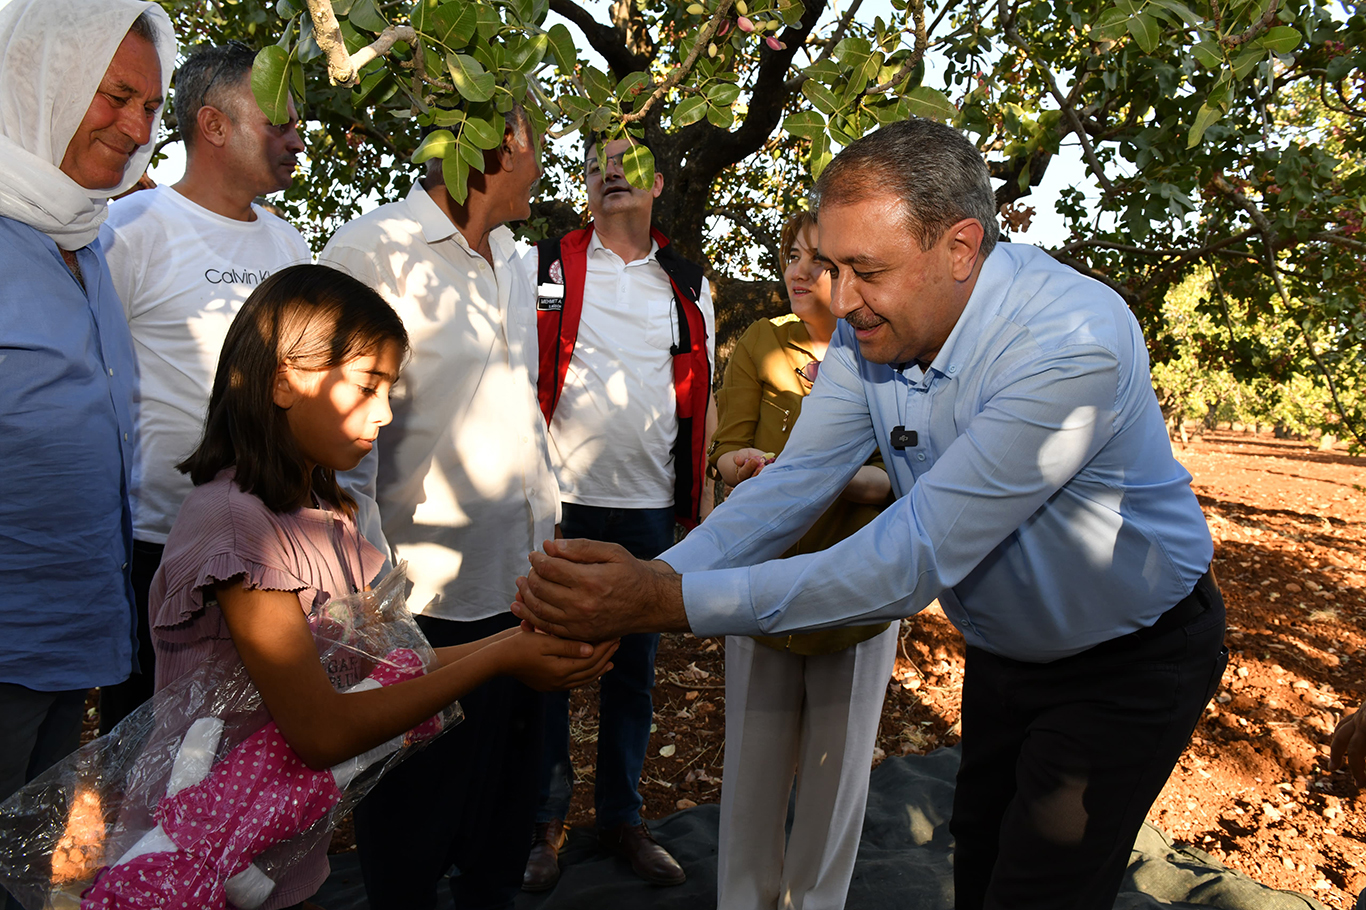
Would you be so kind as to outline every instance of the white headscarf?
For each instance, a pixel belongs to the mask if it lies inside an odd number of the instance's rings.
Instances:
[[[0,0],[0,83],[0,214],[31,226],[49,235],[64,250],[77,250],[93,242],[107,213],[107,199],[131,187],[142,175],[152,156],[154,140],[136,150],[118,187],[104,190],[85,189],[58,168],[117,50],[134,21],[146,11],[155,20],[164,96],[176,61],[176,43],[169,18],[157,3],[135,0]],[[162,117],[159,109],[151,129],[152,140],[156,139]]]

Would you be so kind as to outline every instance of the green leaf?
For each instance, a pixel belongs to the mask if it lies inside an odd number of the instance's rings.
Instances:
[[[607,102],[612,93],[612,84],[607,76],[602,71],[591,65],[585,65],[583,69],[583,78],[584,86],[588,93],[589,97],[595,105],[601,105]]]
[[[466,116],[464,136],[468,137],[472,143],[480,149],[487,150],[498,148],[502,142],[506,127],[505,123],[502,117],[495,114],[493,120],[472,116]]]
[[[467,133],[463,133],[456,145],[456,152],[471,169],[484,173],[485,158],[483,151],[470,141]]]
[[[1189,131],[1187,149],[1193,148],[1200,144],[1208,127],[1219,120],[1223,115],[1221,110],[1206,103],[1202,105],[1197,114],[1195,122]]]
[[[576,121],[588,115],[594,109],[594,105],[588,100],[576,94],[568,93],[559,97],[559,103],[566,116],[572,121]]]
[[[1198,16],[1184,3],[1179,0],[1149,0],[1150,5],[1159,7],[1173,14],[1188,26],[1198,26],[1203,20]]]
[[[1192,46],[1191,51],[1193,57],[1206,69],[1217,71],[1223,66],[1224,61],[1220,47],[1217,42],[1206,40]]]
[[[259,106],[273,124],[278,125],[288,121],[289,73],[290,53],[277,45],[270,45],[259,51],[253,63],[251,74],[251,89]]]
[[[840,78],[842,73],[841,69],[833,60],[826,59],[807,67],[802,71],[809,79],[813,79],[828,85]]]
[[[525,73],[529,72],[539,64],[549,48],[549,39],[544,33],[534,35],[511,51],[508,60],[509,66],[515,70]]]
[[[356,89],[352,92],[351,97],[352,104],[357,108],[381,103],[392,97],[396,92],[398,87],[391,74],[386,68],[364,75]]]
[[[646,72],[634,72],[629,74],[618,83],[614,92],[615,97],[620,101],[625,102],[633,99],[632,89],[649,84],[650,78]]]
[[[433,108],[431,112],[432,124],[438,126],[452,126],[460,124],[464,121],[464,112],[457,109]]]
[[[450,50],[460,49],[468,45],[475,34],[477,23],[477,14],[473,5],[458,0],[444,4],[423,17],[425,28],[418,29],[425,40],[436,43]]]
[[[1139,15],[1131,17],[1128,22],[1128,29],[1144,52],[1150,54],[1155,51],[1160,40],[1161,34],[1161,27],[1157,20],[1149,13],[1140,13]]]
[[[789,116],[783,123],[783,129],[793,135],[808,138],[812,138],[825,132],[825,120],[818,112],[809,110],[807,111],[800,111]]]
[[[813,80],[809,79],[802,83],[801,91],[812,103],[818,110],[827,115],[834,114],[839,108],[839,99],[829,88]]]
[[[290,62],[289,72],[291,84],[293,88],[295,96],[301,103],[305,98],[305,86],[303,68],[299,61],[296,59]]]
[[[958,110],[942,92],[925,86],[920,86],[906,93],[903,97],[909,114],[946,123],[952,122],[958,115]]]
[[[867,39],[856,36],[850,36],[842,39],[836,46],[834,50],[834,56],[844,66],[851,69],[861,66],[870,55],[872,51],[872,45]]]
[[[727,106],[733,104],[740,94],[740,86],[730,83],[715,83],[706,92],[707,100],[716,105]]]
[[[547,32],[553,54],[560,70],[565,73],[572,72],[577,62],[577,48],[574,42],[572,35],[566,26],[561,23],[555,23]]]
[[[691,96],[680,101],[674,110],[671,118],[674,126],[680,128],[697,122],[706,116],[707,104],[707,99],[700,96]]]
[[[434,157],[446,158],[456,147],[456,138],[452,132],[441,128],[428,134],[413,152],[411,161],[415,164],[420,164]]]
[[[382,32],[389,24],[380,13],[373,0],[357,0],[352,6],[347,18],[353,26],[374,33]]]
[[[1129,13],[1116,7],[1112,7],[1101,14],[1092,29],[1092,37],[1096,39],[1109,40],[1117,40],[1127,32],[1129,20],[1131,17]]]
[[[623,156],[622,164],[625,177],[632,186],[643,189],[652,188],[655,178],[655,164],[653,155],[649,148],[642,145],[633,145]]]
[[[889,104],[885,103],[868,107],[880,126],[885,125],[907,119],[908,113],[908,108],[904,99],[898,99],[893,103]]]
[[[605,131],[611,123],[613,111],[610,107],[605,105],[597,107],[590,115],[588,123],[590,131],[594,133],[601,133]]]
[[[1288,54],[1299,45],[1303,37],[1299,30],[1290,26],[1281,25],[1270,28],[1258,39],[1257,43],[1271,51],[1273,54],[1282,55]]]
[[[485,71],[478,61],[468,55],[452,53],[446,57],[447,67],[455,87],[462,97],[473,102],[487,101],[492,97],[495,84],[495,77]]]
[[[1254,46],[1245,49],[1234,58],[1232,65],[1234,77],[1241,80],[1262,60],[1266,57],[1267,52],[1264,47]]]
[[[1017,187],[1021,193],[1028,193],[1030,184],[1031,171],[1030,162],[1026,162],[1025,166],[1022,169],[1017,181]]]
[[[442,170],[443,178],[449,193],[457,205],[464,205],[468,196],[468,187],[469,165],[459,154],[446,156],[443,160]]]
[[[813,178],[819,178],[820,174],[833,158],[829,135],[822,131],[813,138],[810,156],[810,165]]]
[[[489,3],[476,2],[475,6],[477,22],[477,34],[486,42],[490,41],[497,33],[502,24],[497,13]]]
[[[734,118],[732,108],[728,106],[719,107],[712,105],[708,105],[707,119],[712,125],[722,129],[729,130],[733,124]]]

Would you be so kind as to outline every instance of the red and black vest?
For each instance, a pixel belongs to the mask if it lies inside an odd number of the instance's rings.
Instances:
[[[679,341],[671,346],[677,413],[677,435],[672,451],[675,474],[674,502],[676,519],[690,530],[698,524],[700,499],[705,475],[705,428],[712,370],[707,351],[705,322],[698,303],[704,278],[702,268],[678,255],[663,234],[652,228],[651,235],[659,248],[655,258],[669,278],[674,294]],[[548,238],[538,243],[538,278],[537,315],[539,346],[538,401],[549,426],[560,398],[576,341],[582,312],[588,247],[594,228],[590,225],[559,238]],[[546,285],[563,285],[563,295],[542,292]]]

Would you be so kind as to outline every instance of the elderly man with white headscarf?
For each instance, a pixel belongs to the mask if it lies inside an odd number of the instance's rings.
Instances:
[[[86,691],[123,680],[133,668],[136,641],[128,570],[131,529],[128,499],[135,358],[127,324],[96,237],[110,198],[136,183],[149,161],[177,51],[169,19],[157,4],[132,0],[14,0],[0,7],[0,247],[0,491],[0,801],[78,745]]]

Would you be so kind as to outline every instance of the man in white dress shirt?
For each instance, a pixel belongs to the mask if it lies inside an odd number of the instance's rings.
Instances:
[[[635,140],[600,141],[589,135],[585,155],[585,182],[592,225],[558,238],[546,238],[527,258],[538,285],[539,403],[549,427],[551,457],[560,489],[563,536],[611,541],[648,560],[673,545],[676,520],[691,528],[698,522],[707,443],[705,419],[711,399],[714,317],[710,292],[701,267],[683,258],[652,223],[653,201],[662,192],[664,177],[657,170],[652,186],[637,189],[626,180],[623,162]],[[600,722],[594,790],[595,821],[602,849],[627,861],[638,876],[654,884],[675,885],[686,881],[685,871],[651,835],[640,814],[639,782],[650,736],[657,632],[626,636],[600,684]],[[527,891],[553,888],[559,876],[557,854],[565,839],[564,820],[571,801],[573,777],[569,747],[568,695],[548,692],[537,827],[522,886]]]
[[[127,314],[140,368],[131,495],[134,534],[131,573],[139,620],[139,671],[119,685],[101,689],[101,732],[106,732],[153,693],[154,657],[148,627],[148,591],[170,529],[193,484],[175,466],[197,446],[223,340],[234,317],[254,288],[275,270],[312,259],[307,243],[295,228],[253,202],[256,198],[289,188],[303,145],[292,99],[287,122],[274,126],[256,102],[249,83],[255,52],[239,41],[197,52],[177,69],[173,99],[186,146],[186,171],[179,183],[138,192],[112,203],[101,237],[115,286]]]
[[[470,171],[468,200],[458,205],[446,190],[437,158],[403,200],[387,204],[340,228],[319,257],[375,288],[397,309],[409,333],[413,352],[391,397],[394,421],[381,431],[375,450],[345,481],[358,498],[361,528],[372,542],[408,563],[413,589],[409,601],[428,640],[437,647],[468,643],[517,624],[506,610],[527,551],[553,535],[558,518],[558,490],[547,456],[545,425],[536,403],[535,292],[524,273],[507,222],[526,218],[540,173],[538,145],[524,111],[509,112],[502,145],[486,154],[485,172]],[[461,698],[466,720],[383,779],[355,812],[357,842],[369,903],[374,910],[434,908],[437,884],[454,864],[461,872],[449,880],[457,908],[509,907],[518,889],[531,838],[541,718],[540,695],[514,679],[495,679]]]

